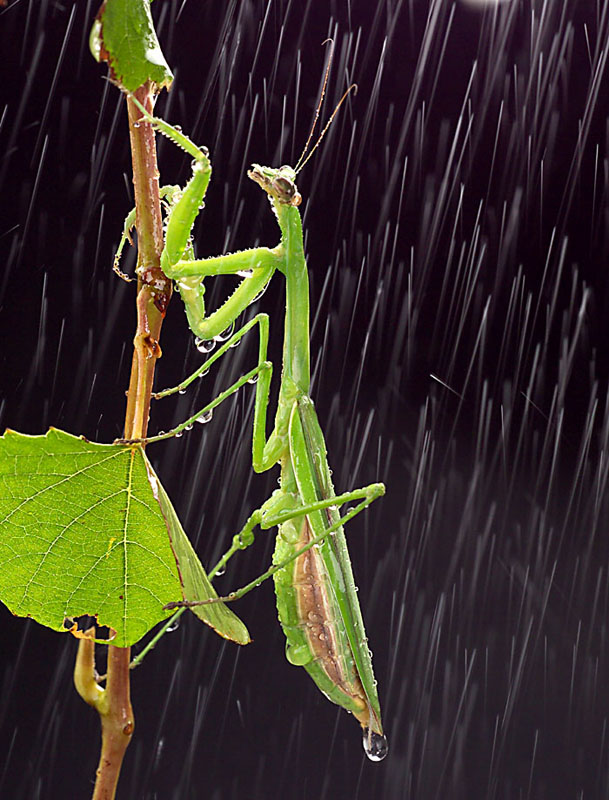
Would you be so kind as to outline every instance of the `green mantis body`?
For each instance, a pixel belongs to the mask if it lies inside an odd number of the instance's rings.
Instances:
[[[192,178],[181,192],[173,186],[163,190],[169,201],[165,245],[160,263],[165,274],[176,281],[183,300],[190,328],[203,341],[219,337],[263,290],[276,272],[282,273],[287,281],[282,374],[273,430],[266,438],[266,421],[272,366],[266,359],[268,336],[268,316],[260,313],[229,338],[205,363],[179,386],[156,395],[162,396],[184,389],[251,328],[259,326],[259,364],[195,416],[170,433],[152,439],[166,438],[187,426],[257,375],[252,448],[254,470],[260,473],[280,464],[280,488],[252,515],[212,573],[217,572],[236,551],[252,544],[254,527],[279,527],[272,567],[262,578],[274,575],[279,619],[287,639],[286,654],[289,662],[303,666],[329,699],[353,713],[364,729],[364,747],[371,760],[381,760],[387,753],[375,680],[343,528],[343,524],[385,492],[383,484],[375,484],[336,496],[332,485],[324,438],[310,395],[309,314],[309,287],[295,170],[286,166],[276,169],[254,165],[247,175],[266,191],[280,228],[280,242],[275,248],[259,247],[212,258],[195,260],[190,241],[191,229],[205,195],[211,172],[208,156],[177,129],[150,115],[138,104],[143,115],[161,132],[194,157]],[[235,292],[214,313],[206,314],[203,278],[221,274],[243,276]],[[355,500],[358,504],[341,517],[338,506]],[[249,590],[251,584],[227,598],[234,599]],[[129,217],[118,255],[128,234]]]

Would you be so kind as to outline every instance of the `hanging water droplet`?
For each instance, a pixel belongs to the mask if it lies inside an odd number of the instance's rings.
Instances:
[[[226,571],[226,567],[224,567],[222,568],[217,570],[215,573],[214,577],[220,576],[224,575]]]
[[[193,423],[189,423],[191,424],[186,425],[184,430],[187,431],[189,431],[193,429]]]
[[[308,646],[304,644],[286,644],[286,651],[285,651],[287,660],[292,664],[296,666],[303,666],[311,662],[314,656]]]
[[[235,324],[235,320],[220,334],[214,337],[213,336],[214,342],[224,342],[232,336],[234,330]]]
[[[254,303],[258,301],[263,296],[266,291],[268,287],[269,283],[267,283],[251,302]]]
[[[173,632],[179,628],[180,622],[180,618],[177,618],[173,623],[166,628],[166,632]]]
[[[196,422],[203,424],[210,422],[213,416],[213,409],[211,409],[206,412],[200,415],[196,420]]]
[[[257,383],[258,378],[258,374],[256,374],[254,375],[248,379],[247,383],[252,385]]]
[[[102,25],[101,20],[95,20],[91,29],[89,43],[90,50],[94,58],[99,62],[101,61],[102,39],[101,35]]]
[[[179,438],[183,435],[183,431],[179,431],[175,433],[175,438]]]
[[[133,128],[138,128],[140,127],[140,123],[138,122],[134,122],[133,124]]]
[[[383,760],[388,755],[388,742],[386,737],[365,727],[363,735],[363,746],[366,754],[369,759],[376,762]]]
[[[241,340],[241,338],[239,338],[230,344],[230,348],[234,348],[238,346],[240,344]]]
[[[209,340],[204,340],[198,337],[195,337],[195,346],[198,351],[202,353],[207,353],[211,352],[214,348],[216,343],[213,339]]]
[[[185,389],[187,388],[182,388],[184,389],[179,389],[178,392],[181,395],[185,394],[187,390]]]
[[[251,278],[253,275],[253,270],[249,269],[251,270],[241,270],[236,272],[237,275],[244,278]]]

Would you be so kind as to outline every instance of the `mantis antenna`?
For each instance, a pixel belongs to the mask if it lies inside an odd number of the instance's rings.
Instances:
[[[294,173],[298,174],[311,157],[319,145],[338,111],[343,102],[352,90],[357,93],[357,84],[351,84],[340,99],[315,144],[307,156],[307,151],[313,135],[319,116],[325,94],[334,53],[334,39],[328,38],[321,44],[331,43],[331,49],[325,73],[319,100],[316,109],[314,120],[303,150],[294,169]]]

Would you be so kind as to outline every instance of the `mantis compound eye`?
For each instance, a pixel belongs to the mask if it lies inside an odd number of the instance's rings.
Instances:
[[[292,205],[298,205],[300,201],[300,196],[296,189],[295,184],[290,180],[282,176],[278,176],[273,183],[273,190],[281,203]],[[297,202],[293,202],[297,196],[299,199]]]

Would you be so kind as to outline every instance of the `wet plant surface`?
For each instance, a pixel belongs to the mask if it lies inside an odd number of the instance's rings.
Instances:
[[[443,2],[226,3],[159,0],[152,6],[165,53],[177,77],[171,94],[159,100],[159,112],[210,149],[215,172],[196,231],[197,252],[203,256],[277,240],[275,220],[245,173],[250,163],[295,163],[306,139],[322,75],[324,38],[334,36],[337,50],[324,113],[326,118],[350,81],[360,86],[299,178],[311,280],[313,390],[338,490],[383,479],[389,492],[347,529],[391,750],[382,765],[364,758],[357,723],[325,700],[304,673],[287,663],[270,582],[239,602],[255,643],[239,650],[185,616],[131,677],[137,731],[126,758],[118,798],[567,798],[602,798],[609,793],[607,593],[608,557],[608,154],[607,3],[512,0],[487,5]],[[38,434],[52,424],[103,442],[120,436],[134,325],[132,288],[111,273],[112,257],[132,200],[124,104],[88,53],[87,38],[96,3],[15,0],[0,11],[0,38],[5,67],[0,114],[0,235],[4,267],[0,286],[1,426]],[[97,760],[98,720],[71,687],[75,641],[2,613],[0,795],[16,799],[88,796]],[[255,476],[249,466],[253,386],[214,412],[213,422],[148,451],[206,565],[215,562],[248,515],[273,489],[276,475]],[[255,363],[255,344],[243,342],[194,391],[154,404],[150,430],[169,429]],[[201,361],[175,296],[164,327],[157,386],[173,385]],[[248,581],[269,565],[273,534],[262,534],[215,582],[223,593]],[[191,165],[169,142],[159,142],[162,182],[185,182]],[[281,283],[259,301],[271,316],[272,360],[280,361]],[[210,308],[223,300],[233,285],[229,280],[209,283]]]

